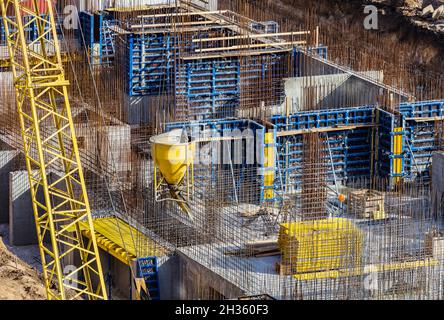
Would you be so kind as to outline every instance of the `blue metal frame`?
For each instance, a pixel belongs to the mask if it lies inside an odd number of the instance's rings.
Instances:
[[[238,58],[227,58],[229,59],[201,60],[186,61],[181,69],[178,70],[176,84],[176,103],[177,111],[184,119],[195,120],[199,120],[230,117],[235,116],[235,112],[240,104],[240,64]]]
[[[399,120],[395,115],[383,110],[377,109],[379,125],[377,138],[378,140],[378,155],[376,163],[376,166],[379,176],[388,176],[392,178],[401,177],[405,177],[405,154],[399,155],[394,155],[394,139],[396,135],[404,135],[404,132],[395,132],[395,127],[401,127]],[[394,173],[394,159],[401,159],[403,169],[401,173]]]
[[[430,173],[429,171],[432,160],[432,156],[434,152],[439,150],[439,147],[436,142],[435,122],[417,122],[408,120],[404,122],[404,138],[405,170],[408,178],[415,178],[416,176],[420,176],[424,178],[429,178]]]
[[[88,12],[83,11],[79,13],[79,17],[80,23],[81,28],[79,29],[78,36],[81,46],[85,45],[92,50],[92,49],[94,45],[94,15]]]
[[[116,21],[106,19],[106,17],[101,16],[101,21],[100,44],[100,60],[101,64],[111,64],[115,56],[115,34],[110,28]]]
[[[170,92],[173,84],[174,61],[175,57],[174,50],[176,38],[168,34],[130,34],[128,37],[128,83],[129,87],[128,92],[129,96],[157,95]]]
[[[137,276],[144,279],[146,284],[147,289],[152,300],[160,300],[160,288],[158,270],[158,262],[157,257],[154,256],[152,257],[137,258]]]
[[[79,13],[80,27],[77,35],[81,45],[85,45],[90,50],[91,58],[91,63],[97,64],[97,57],[98,59],[98,64],[107,64],[111,63],[115,55],[114,48],[114,32],[108,27],[115,22],[110,15],[103,13],[97,13],[95,14],[83,11]],[[98,56],[93,56],[93,50],[96,43],[98,44],[99,48]],[[97,28],[99,36],[96,42],[95,32]],[[97,24],[95,18],[97,17],[98,19]]]
[[[401,103],[399,107],[400,112],[404,118],[425,118],[444,117],[444,100],[432,100],[430,101],[423,101],[411,103]]]
[[[250,25],[251,28],[258,31],[266,33],[278,33],[279,31],[280,26],[279,25],[276,21],[272,21],[270,20],[271,21],[257,22],[252,22]]]
[[[25,35],[27,39],[27,43],[28,42],[34,41],[37,37],[38,35],[37,26],[35,22],[34,22],[25,27],[24,29]],[[0,17],[0,45],[2,45],[6,46],[6,35],[2,19],[4,18]],[[29,20],[32,17],[28,16],[23,16],[24,24],[28,24]],[[57,30],[59,34],[60,32],[60,21],[57,25]],[[12,20],[15,20],[15,17],[8,17]],[[12,32],[15,30],[9,30]],[[50,36],[50,34],[47,35]]]
[[[404,168],[405,166],[404,178],[413,179],[419,176],[424,179],[430,178],[430,168],[433,152],[438,151],[439,147],[436,137],[436,121],[442,121],[444,116],[444,100],[432,100],[430,101],[422,101],[410,103],[402,103],[399,108],[402,123],[404,144],[403,152],[404,154]]]
[[[4,18],[0,17],[0,45],[2,46],[6,46],[6,32],[4,28],[3,19]]]
[[[271,121],[276,127],[278,132],[283,131],[329,128],[333,130],[325,133],[329,140],[325,142],[331,153],[326,156],[328,182],[334,182],[335,177],[337,182],[346,182],[349,178],[369,177],[371,170],[371,140],[372,128],[341,129],[341,126],[354,125],[374,125],[374,107],[365,106],[346,109],[323,110],[297,113],[288,116],[272,116]],[[280,190],[285,190],[284,185],[296,190],[299,186],[301,179],[303,144],[303,134],[277,137],[278,160],[280,171],[277,176],[275,189]]]
[[[371,106],[363,106],[361,107],[356,107],[340,109],[331,109],[312,111],[305,111],[294,113],[288,117],[280,115],[274,116],[271,117],[271,122],[276,125],[279,131],[314,129],[327,128],[341,126],[365,124],[372,124],[374,121],[374,113],[375,107]]]
[[[256,198],[244,199],[250,203],[255,203],[259,204],[265,201],[264,193],[266,189],[264,183],[263,175],[259,174],[264,172],[264,153],[265,147],[271,144],[266,145],[264,136],[267,129],[262,125],[252,120],[244,119],[208,119],[208,120],[188,122],[167,123],[165,130],[170,131],[174,129],[187,129],[191,136],[198,137],[200,132],[205,129],[211,131],[211,133],[219,137],[226,135],[226,132],[230,132],[233,130],[240,130],[241,132],[246,129],[251,129],[255,136],[255,155],[260,159],[256,158],[255,164],[246,164],[245,154],[242,156],[243,164],[233,164],[233,168],[240,174],[236,182],[236,191],[238,195],[242,194],[240,190],[244,181],[248,179],[248,184],[252,189],[257,188],[258,192]],[[204,182],[209,179],[207,172],[200,171],[198,165],[195,169],[195,184],[200,187],[208,184]],[[226,169],[230,169],[228,163],[221,166]],[[210,179],[210,184],[216,181],[215,176],[212,177],[215,179]],[[270,199],[266,201],[274,201],[277,199]],[[249,192],[250,196],[255,193]],[[250,172],[255,172],[254,176]],[[261,139],[258,142],[256,138]],[[230,153],[233,158],[233,152]],[[274,134],[276,137],[276,130]],[[235,199],[228,199],[232,201]],[[275,130],[273,127],[271,130]],[[242,199],[237,200],[242,201]]]

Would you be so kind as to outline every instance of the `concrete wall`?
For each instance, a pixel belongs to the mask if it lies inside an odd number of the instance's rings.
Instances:
[[[178,298],[182,300],[194,300],[203,299],[218,300],[224,298],[236,298],[245,295],[243,291],[235,285],[227,280],[196,262],[180,252],[178,253],[179,259],[180,280],[174,289],[177,290]]]
[[[435,190],[440,192],[444,192],[444,153],[440,152],[436,152],[433,154],[432,161],[432,186]]]
[[[285,93],[288,100],[289,114],[310,108],[321,109],[331,109],[345,107],[350,107],[368,105],[374,105],[380,94],[380,88],[377,86],[353,76],[344,73],[307,77],[298,77],[285,79]],[[286,102],[281,105],[273,109],[272,114],[286,114]],[[383,73],[374,71],[376,72],[366,72],[362,74],[383,81]]]
[[[0,151],[0,223],[9,223],[9,201],[10,177],[9,173],[14,170],[14,163],[17,156],[19,152],[12,150],[7,150],[3,151]]]
[[[27,171],[17,171],[15,172],[11,172],[9,176],[9,219],[10,239],[10,243],[15,246],[30,245],[37,244],[37,239],[34,216],[31,197]],[[42,200],[42,195],[38,193],[38,197]]]
[[[436,217],[440,217],[444,216],[444,153],[440,152],[433,153],[432,162],[432,207],[433,213]]]
[[[134,297],[132,290],[132,283],[130,269],[128,266],[107,252],[99,248],[99,253],[102,266],[102,269],[106,287],[106,291],[109,297],[114,300],[127,300]],[[65,264],[73,263],[76,267],[80,265],[80,261],[79,256],[71,256],[69,261],[65,261]],[[96,287],[99,280],[93,273],[91,279],[94,287]],[[84,243],[88,243],[89,239],[84,236]]]
[[[172,122],[175,121],[174,104],[174,97],[170,95],[146,96],[131,96],[126,95],[124,99],[124,121],[130,125],[141,124],[148,124],[160,127],[160,123]],[[162,114],[159,113],[159,110],[169,110]]]
[[[99,249],[103,272],[105,279],[108,295],[110,295],[113,300],[135,300],[136,298],[135,288],[131,271],[128,266],[102,249]],[[158,258],[160,296],[161,300],[171,300],[180,298],[175,290],[179,281],[179,261],[177,256],[170,257],[166,256]],[[98,279],[95,275],[92,279],[94,284],[97,285]],[[137,272],[136,263],[134,260],[133,265],[134,272]],[[79,265],[79,260],[77,256],[74,261],[76,265]],[[84,241],[88,241],[88,239],[84,237]]]
[[[28,172],[24,170],[20,171],[9,172],[9,190],[8,194],[9,214],[9,225],[11,244],[16,246],[33,245],[38,243],[37,239],[33,209],[29,183]],[[49,182],[59,179],[60,177],[53,172],[49,172],[48,175]],[[44,197],[41,188],[37,193],[37,197],[38,201],[44,203]],[[60,182],[56,187],[62,190],[64,189],[63,182]],[[48,234],[44,241],[48,242],[50,241],[49,234]]]
[[[108,294],[111,299],[119,300],[121,299],[128,300],[134,297],[132,293],[132,280],[130,270],[130,268],[122,262],[116,258],[100,249],[100,254],[102,265],[103,272],[105,279]],[[111,291],[109,286],[111,285]]]
[[[180,261],[179,256],[176,255],[172,256],[158,257],[159,282],[160,292],[160,300],[176,300],[180,298],[180,297],[176,288],[180,280]]]

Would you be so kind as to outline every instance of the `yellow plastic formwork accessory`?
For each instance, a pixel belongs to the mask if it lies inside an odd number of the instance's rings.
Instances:
[[[403,136],[400,134],[396,134],[394,137],[394,148],[393,153],[396,157],[402,155],[403,149]],[[393,170],[395,174],[401,174],[403,170],[402,165],[402,159],[398,158],[394,158],[393,163]],[[402,127],[399,127],[394,129],[394,133],[399,133],[403,131]],[[400,182],[401,178],[396,176],[395,180],[397,183]]]
[[[282,263],[291,267],[292,272],[296,274],[301,273],[314,272],[318,272],[330,270],[352,268],[360,266],[363,247],[363,233],[352,221],[342,218],[329,218],[327,219],[287,223],[281,224],[278,241],[279,247],[282,253]]]
[[[273,144],[274,142],[274,133],[265,133],[265,143],[271,146],[266,147],[264,151],[265,157],[264,165],[265,169],[264,178],[264,185],[266,188],[264,194],[264,200],[274,199],[274,190],[271,188],[274,186],[275,174],[275,152]]]
[[[151,138],[152,148],[152,155],[155,166],[158,168],[162,176],[169,185],[175,186],[180,184],[185,176],[189,167],[193,163],[194,159],[195,143],[187,141],[185,142],[181,142],[182,134],[182,130],[178,129],[167,133],[156,136]]]

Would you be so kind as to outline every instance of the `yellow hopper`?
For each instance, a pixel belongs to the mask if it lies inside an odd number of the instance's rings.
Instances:
[[[195,144],[180,128],[151,138],[150,140],[152,147],[151,152],[155,167],[154,175],[155,191],[156,201],[172,200],[178,203],[181,208],[190,216],[190,211],[188,205],[189,197],[192,192],[193,182],[193,165],[195,148]],[[164,195],[167,190],[167,196]]]

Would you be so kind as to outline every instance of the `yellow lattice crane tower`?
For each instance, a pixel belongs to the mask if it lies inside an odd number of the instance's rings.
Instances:
[[[44,280],[48,299],[74,299],[80,297],[91,299],[107,299],[104,280],[93,225],[74,129],[67,89],[69,83],[65,78],[51,0],[0,0],[1,8],[11,62],[16,99],[31,194],[42,263]],[[31,41],[27,41],[25,29],[34,24],[37,30],[37,37]],[[81,262],[74,268],[66,268],[65,260],[75,257]],[[84,241],[81,231],[81,220],[91,235],[91,240]],[[58,177],[54,181],[47,178],[49,173],[53,173]],[[37,192],[43,192],[44,200],[38,200]]]

